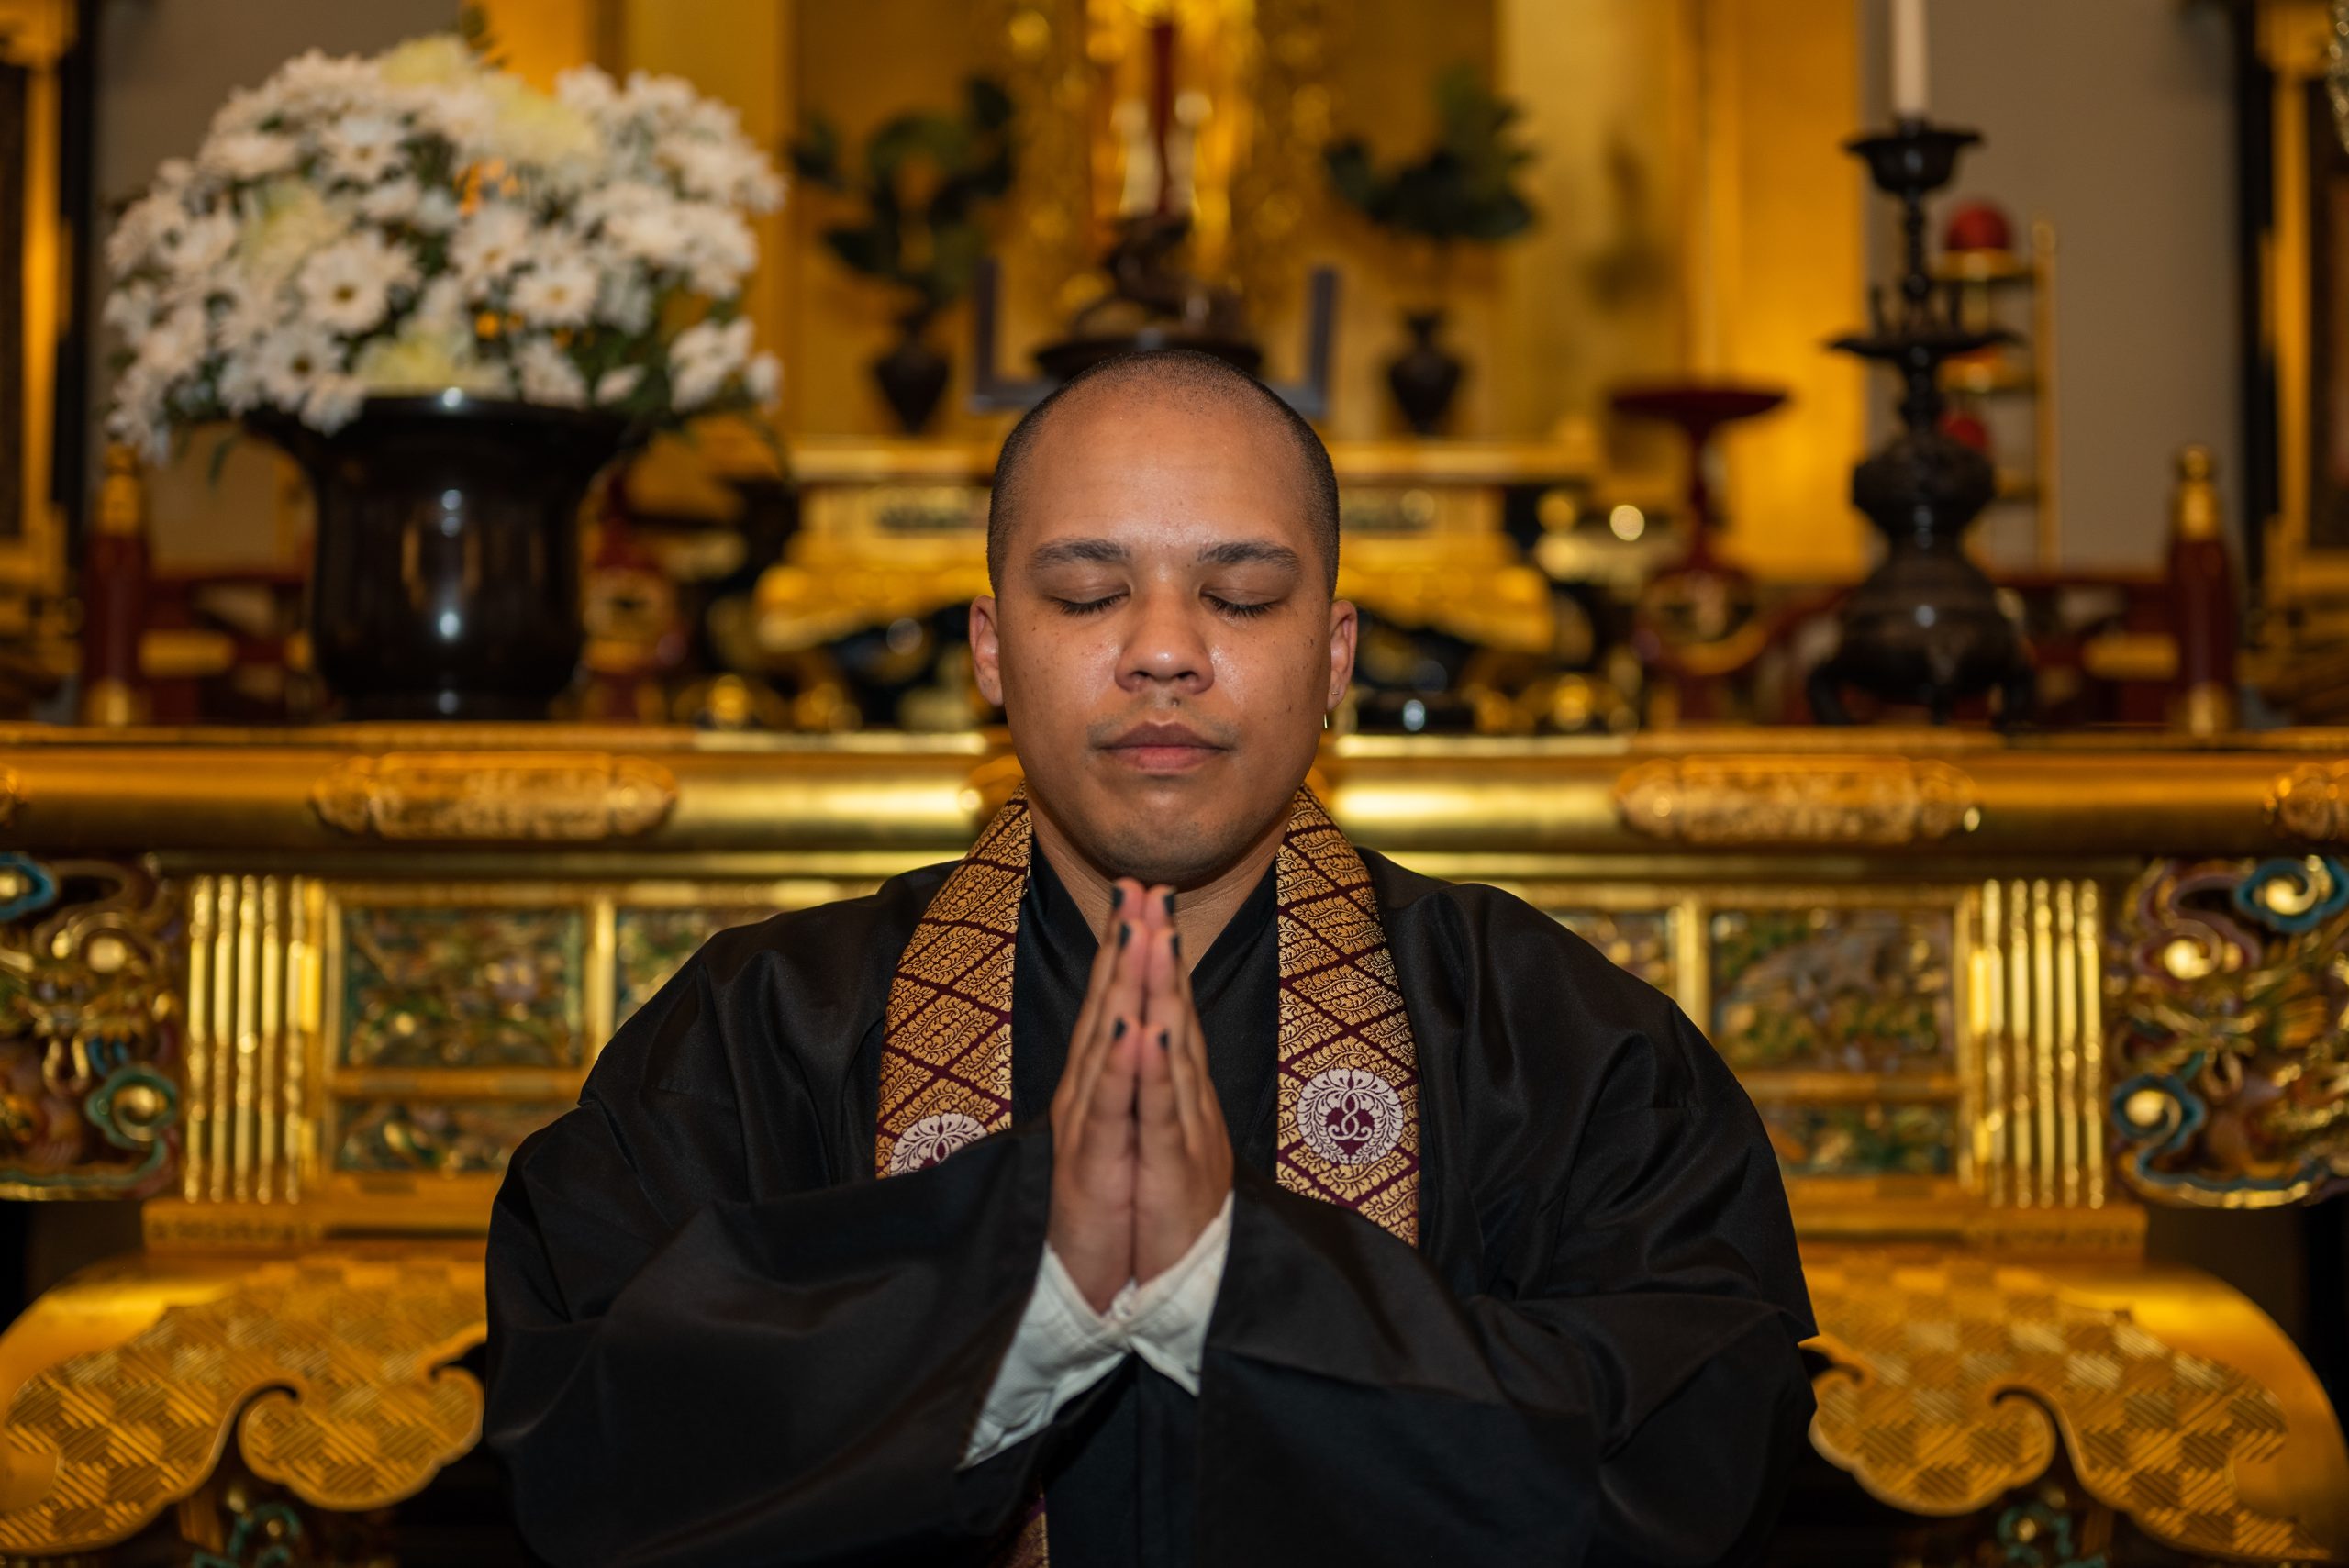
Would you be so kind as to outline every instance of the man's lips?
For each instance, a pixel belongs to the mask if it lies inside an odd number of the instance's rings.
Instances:
[[[1145,773],[1177,773],[1203,764],[1229,748],[1185,724],[1162,722],[1135,725],[1104,744],[1102,749],[1115,761]]]

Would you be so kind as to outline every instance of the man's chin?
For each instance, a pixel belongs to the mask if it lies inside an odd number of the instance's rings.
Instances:
[[[1081,853],[1106,875],[1132,877],[1147,884],[1191,887],[1209,883],[1239,862],[1261,835],[1262,824],[1243,821],[1233,814],[1240,803],[1230,791],[1202,787],[1202,781],[1180,780],[1172,784],[1154,779],[1127,782],[1123,788],[1097,789],[1075,818],[1055,812],[1056,820]]]

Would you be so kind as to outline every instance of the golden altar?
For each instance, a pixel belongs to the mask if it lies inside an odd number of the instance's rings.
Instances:
[[[1359,839],[1431,873],[1507,884],[1670,994],[1709,1030],[1762,1109],[1787,1171],[1819,1311],[1816,1449],[1877,1498],[1920,1517],[1975,1514],[2064,1464],[2090,1501],[2199,1561],[2336,1562],[2349,1551],[2349,1458],[2322,1392],[2282,1330],[2220,1280],[2144,1260],[2145,1205],[2280,1206],[2349,1179],[2349,1046],[2338,990],[2349,931],[2349,734],[2292,731],[2205,744],[2129,738],[1732,731],[1605,740],[1334,739],[1316,775],[1336,817]],[[480,1238],[507,1151],[570,1102],[603,1040],[713,929],[855,892],[896,870],[957,854],[1014,774],[990,736],[757,738],[642,728],[346,727],[274,732],[17,729],[0,740],[1,1180],[14,1197],[142,1196],[145,1247],[52,1289],[0,1341],[0,1553],[101,1553],[203,1488],[225,1455],[314,1509],[361,1513],[413,1496],[477,1439],[480,1387],[454,1361],[482,1338]]]

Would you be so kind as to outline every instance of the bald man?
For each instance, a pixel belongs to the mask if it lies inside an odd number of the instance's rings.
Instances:
[[[977,683],[1004,710],[1027,781],[963,860],[713,939],[612,1040],[575,1108],[517,1151],[491,1227],[488,1440],[507,1459],[523,1530],[555,1562],[1110,1564],[1706,1563],[1755,1553],[1812,1407],[1797,1345],[1811,1329],[1780,1177],[1754,1112],[1700,1033],[1664,997],[1515,897],[1419,876],[1347,842],[1304,785],[1323,723],[1351,679],[1357,617],[1336,597],[1337,484],[1315,432],[1256,382],[1207,357],[1168,351],[1114,360],[1071,381],[1020,422],[1000,456],[988,541],[993,594],[972,606]]]

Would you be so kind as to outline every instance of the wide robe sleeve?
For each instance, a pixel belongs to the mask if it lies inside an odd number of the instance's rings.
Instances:
[[[1421,1133],[1431,1181],[1422,1195],[1422,1247],[1416,1251],[1356,1215],[1241,1172],[1225,1281],[1209,1332],[1200,1397],[1200,1560],[1222,1564],[1458,1562],[1691,1564],[1745,1560],[1767,1533],[1813,1405],[1797,1343],[1812,1330],[1782,1184],[1758,1117],[1715,1052],[1675,1006],[1537,912],[1488,889],[1442,888],[1375,862],[1399,904],[1385,913],[1421,1051]]]
[[[485,1438],[507,1461],[518,1523],[530,1545],[557,1564],[939,1562],[982,1560],[989,1539],[1014,1520],[1050,1437],[958,1473],[958,1461],[1036,1275],[1048,1220],[1051,1141],[1038,1130],[986,1139],[938,1167],[885,1181],[869,1180],[870,1117],[841,1086],[857,1042],[795,1051],[793,1031],[850,1031],[868,1002],[850,978],[873,965],[849,951],[836,963],[781,962],[778,949],[827,933],[752,928],[717,939],[620,1031],[593,1071],[581,1104],[518,1150],[494,1210],[488,1254],[489,1344]]]

